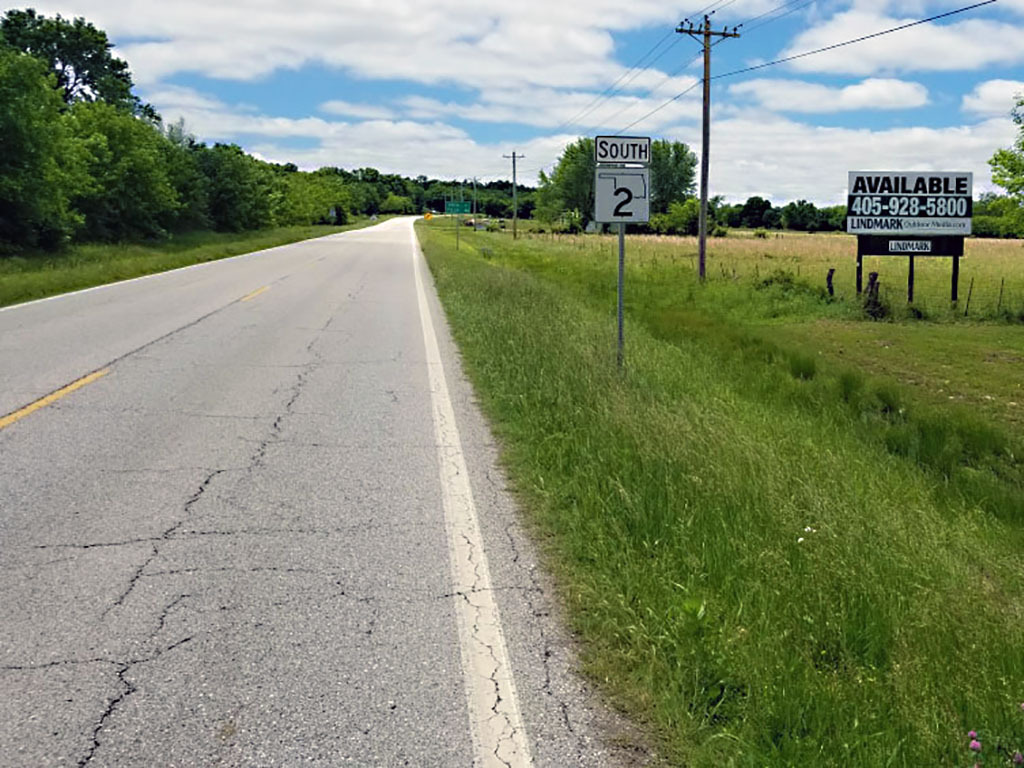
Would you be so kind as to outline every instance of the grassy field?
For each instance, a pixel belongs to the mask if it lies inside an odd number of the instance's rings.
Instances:
[[[38,253],[21,256],[0,256],[0,307],[80,289],[191,265],[363,227],[374,223],[367,218],[342,226],[300,226],[236,233],[198,232],[177,235],[170,239],[152,244],[99,244],[77,245],[58,253]]]
[[[628,244],[626,369],[614,368],[615,249],[613,239],[471,234],[456,254],[450,228],[420,225],[420,237],[471,378],[501,442],[510,477],[544,545],[583,647],[586,667],[616,700],[649,726],[674,764],[693,766],[970,766],[967,731],[980,733],[986,765],[1004,765],[1024,741],[1024,452],[1020,423],[1003,418],[1009,402],[974,408],[975,378],[1002,399],[1019,387],[1024,325],[966,320],[945,310],[938,321],[868,321],[852,296],[829,301],[817,287],[820,269],[844,253],[844,237],[716,240],[708,285],[695,285],[690,241],[652,239]],[[967,258],[979,275],[997,273],[977,252]],[[1008,283],[1021,287],[1021,271],[1006,254]]]

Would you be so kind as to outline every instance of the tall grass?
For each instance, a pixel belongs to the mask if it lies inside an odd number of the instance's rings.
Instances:
[[[51,253],[41,252],[18,256],[0,256],[0,306],[19,303],[65,292],[255,251],[366,226],[372,222],[366,218],[350,224],[341,226],[297,226],[239,233],[195,232],[176,235],[168,240],[145,244],[88,244],[72,246],[61,252]]]
[[[872,270],[879,273],[882,299],[898,317],[922,317],[945,322],[962,320],[972,279],[975,283],[968,318],[1024,322],[1024,240],[967,239],[961,265],[958,308],[951,307],[951,258],[919,257],[915,263],[915,300],[912,308],[906,304],[908,261],[905,257],[864,257],[864,283]],[[803,286],[824,292],[829,268],[835,268],[834,283],[837,301],[856,307],[856,237],[843,234],[770,233],[767,239],[755,238],[751,233],[733,231],[728,237],[709,239],[707,278],[711,284],[757,281],[774,274],[789,274]],[[656,268],[663,264],[695,266],[697,249],[694,237],[647,236],[630,240],[627,257],[637,269]],[[526,232],[524,239],[558,245],[582,255],[613,252],[613,236],[577,235],[545,235]]]
[[[489,240],[494,257],[484,261],[465,243],[457,254],[451,233],[425,226],[419,233],[470,376],[501,440],[511,479],[543,536],[583,646],[587,670],[659,735],[675,763],[691,766],[917,766],[965,764],[963,733],[983,727],[1024,744],[1024,523],[1017,446],[994,426],[920,408],[906,393],[853,370],[838,370],[701,311],[699,295],[687,306],[688,283],[670,270],[660,275],[661,289],[634,278],[628,306],[626,370],[615,368],[614,287],[598,258],[570,259],[538,241]],[[760,291],[747,286],[745,314],[845,311],[814,295],[774,296],[777,284]]]

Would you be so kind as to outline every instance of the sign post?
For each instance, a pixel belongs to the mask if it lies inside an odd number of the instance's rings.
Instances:
[[[651,144],[649,137],[599,136],[595,138],[595,221],[602,223],[618,223],[618,265],[617,314],[618,327],[617,348],[617,365],[621,368],[624,362],[624,309],[625,225],[630,222],[642,223],[649,221]]]
[[[858,235],[857,264],[857,294],[862,292],[863,255],[900,255],[909,257],[908,274],[908,302],[913,303],[915,256],[949,256],[953,258],[951,285],[951,298],[954,304],[958,300],[959,258],[964,254],[964,236],[971,234],[973,207],[972,193],[973,175],[969,172],[895,172],[851,171],[849,177],[847,232]]]
[[[456,234],[456,249],[459,250],[460,215],[470,213],[470,209],[471,203],[467,201],[462,201],[446,200],[445,205],[445,214],[454,215],[455,228]]]

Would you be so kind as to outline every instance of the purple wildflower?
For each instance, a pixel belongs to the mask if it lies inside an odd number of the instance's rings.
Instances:
[[[976,731],[973,730],[969,731],[968,736],[971,739],[976,739],[977,735]]]
[[[1020,765],[1024,764],[1024,754],[1018,751],[1013,754],[1013,765]]]
[[[982,748],[982,744],[976,739],[972,739],[968,747],[973,751],[980,752]]]

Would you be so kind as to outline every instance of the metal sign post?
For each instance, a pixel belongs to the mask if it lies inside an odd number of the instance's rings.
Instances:
[[[595,141],[595,221],[602,223],[618,223],[617,336],[617,364],[620,369],[624,363],[624,296],[625,228],[628,222],[642,223],[649,221],[650,177],[650,137],[598,136]]]
[[[460,232],[461,214],[469,214],[471,202],[465,201],[446,201],[445,206],[445,213],[449,215],[454,215],[454,219],[456,235],[456,249],[459,250],[460,236]]]
[[[624,274],[625,252],[625,224],[620,222],[618,226],[618,247],[619,251],[618,266],[617,303],[618,334],[617,349],[617,365],[621,368],[624,361],[624,314],[623,310],[624,298]]]

